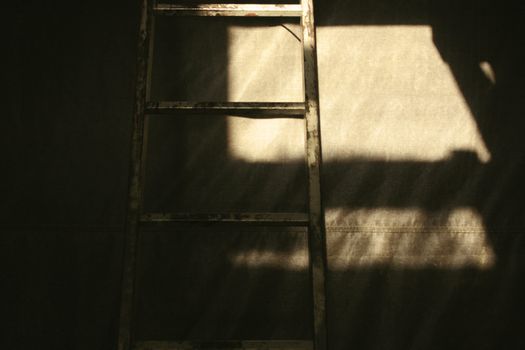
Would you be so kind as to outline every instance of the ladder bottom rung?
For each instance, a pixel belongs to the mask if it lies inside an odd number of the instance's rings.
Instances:
[[[311,341],[297,341],[277,340],[275,341],[209,341],[205,342],[201,341],[179,342],[159,341],[148,341],[136,342],[132,350],[191,350],[195,349],[218,350],[273,350],[309,350],[313,349],[313,345]]]
[[[234,223],[257,224],[276,224],[294,226],[307,226],[309,222],[308,214],[304,213],[235,213],[213,214],[172,213],[146,213],[141,216],[141,223],[168,223],[172,222],[205,223]]]

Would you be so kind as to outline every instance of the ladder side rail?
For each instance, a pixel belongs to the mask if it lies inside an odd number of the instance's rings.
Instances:
[[[139,236],[139,223],[142,206],[143,182],[143,160],[145,148],[145,116],[144,111],[150,88],[150,77],[153,34],[153,0],[142,0],[138,38],[135,89],[135,98],[133,115],[130,160],[130,171],[128,189],[128,196],[124,238],[123,267],[117,350],[127,350],[131,349],[133,339],[134,307],[136,296],[136,271]]]
[[[315,29],[313,0],[301,0],[302,8],[302,14],[301,23],[303,31],[304,85],[305,100],[306,146],[306,159],[308,171],[308,201],[309,217],[308,238],[310,269],[312,287],[313,309],[313,322],[314,350],[327,350],[326,319],[326,288],[325,284],[326,264],[326,236],[323,205],[321,195],[321,167],[322,161],[319,104],[319,92],[318,87],[316,37]]]

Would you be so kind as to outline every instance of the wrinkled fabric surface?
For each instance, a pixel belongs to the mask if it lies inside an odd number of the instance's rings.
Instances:
[[[327,305],[329,348],[334,349],[521,349],[525,344],[523,334],[524,213],[523,62],[522,7],[475,1],[369,1],[320,1],[316,7],[323,156],[323,192],[327,229]],[[116,338],[133,87],[137,9],[129,4],[110,5],[103,14],[93,5],[84,4],[73,14],[47,9],[45,21],[36,7],[17,5],[10,54],[14,69],[8,73],[11,96],[6,147],[8,164],[2,213],[9,318],[13,321],[7,349],[21,348],[88,349],[113,349]],[[141,238],[137,332],[140,340],[305,339],[311,338],[311,311],[306,232],[301,228],[178,225],[167,229],[157,227],[144,231]],[[149,212],[305,211],[307,202],[303,120],[282,119],[258,120],[232,116],[149,116],[144,208]],[[152,100],[257,101],[302,101],[301,29],[296,21],[169,17],[157,19],[152,84]]]

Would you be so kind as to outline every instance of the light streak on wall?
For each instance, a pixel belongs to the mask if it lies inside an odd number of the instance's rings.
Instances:
[[[341,271],[362,268],[383,267],[405,269],[455,269],[470,268],[482,270],[490,269],[495,263],[496,257],[487,236],[481,217],[472,208],[459,208],[449,212],[430,214],[418,209],[376,209],[358,210],[348,217],[347,226],[328,227],[328,268],[333,271]],[[230,256],[232,263],[238,267],[286,269],[291,270],[306,270],[308,267],[306,247],[300,247],[292,251],[281,252],[272,250],[257,249],[244,251]],[[328,212],[328,216],[337,214]]]

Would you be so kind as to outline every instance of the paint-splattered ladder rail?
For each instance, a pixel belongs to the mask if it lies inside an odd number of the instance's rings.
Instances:
[[[211,4],[187,5],[154,3],[154,0],[142,0],[142,5],[138,46],[136,93],[133,119],[131,160],[125,242],[118,342],[118,350],[145,349],[219,349],[305,349],[326,350],[325,281],[326,262],[325,257],[325,228],[320,186],[321,148],[315,27],[312,0],[301,0],[301,4]],[[313,338],[308,341],[231,341],[218,343],[199,342],[140,341],[134,338],[133,327],[134,305],[136,301],[136,266],[139,232],[139,225],[156,222],[223,222],[245,224],[272,224],[308,227],[309,259],[313,301]],[[143,173],[143,163],[145,139],[145,115],[156,114],[185,114],[189,113],[233,115],[247,117],[279,117],[304,118],[306,129],[306,159],[308,171],[308,213],[235,213],[213,214],[165,213],[142,213]],[[301,103],[217,102],[164,101],[150,101],[151,56],[153,48],[154,15],[186,16],[296,17],[301,19],[302,34],[305,102]]]

